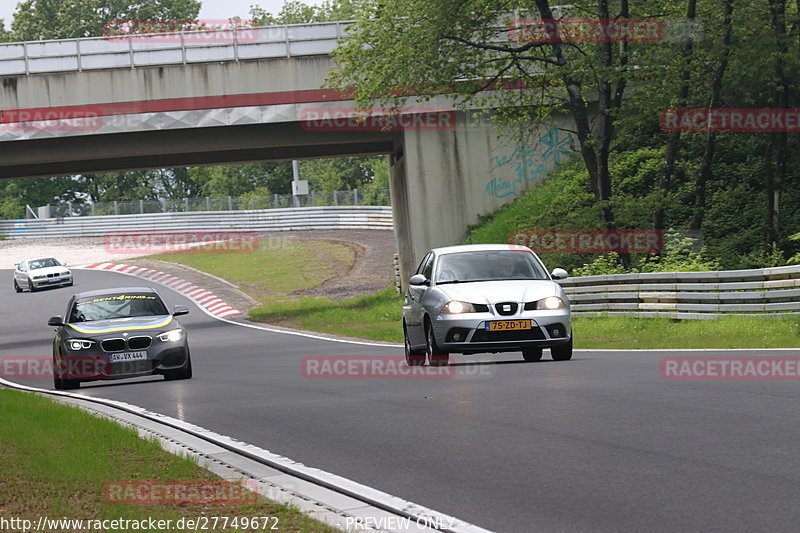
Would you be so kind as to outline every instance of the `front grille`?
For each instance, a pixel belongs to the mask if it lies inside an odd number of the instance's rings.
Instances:
[[[505,342],[529,340],[542,340],[545,338],[543,333],[539,327],[535,327],[529,330],[488,331],[481,329],[477,329],[473,335],[471,342]]]
[[[139,350],[146,349],[150,346],[152,339],[148,336],[141,336],[139,337],[133,337],[128,340],[128,345],[129,349],[134,350]]]
[[[505,316],[514,315],[517,311],[518,304],[514,302],[501,302],[496,304],[495,303],[495,308],[499,314]]]
[[[47,274],[48,279],[49,278],[53,278],[58,276],[60,274],[56,274],[52,273],[51,274]]]
[[[123,351],[125,348],[125,340],[120,338],[118,339],[108,339],[101,342],[101,345],[104,351],[109,352]]]

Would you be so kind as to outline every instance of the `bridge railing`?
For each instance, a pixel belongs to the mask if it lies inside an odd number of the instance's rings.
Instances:
[[[162,33],[121,35],[87,38],[7,43],[0,44],[0,76],[121,68],[133,68],[164,65],[317,55],[328,55],[345,35],[347,27],[353,22],[330,22],[261,27],[243,27]]]
[[[391,206],[389,188],[375,188],[331,191],[312,191],[308,194],[295,196],[287,194],[233,196],[124,201],[89,203],[67,202],[38,207],[39,218],[56,218],[90,216],[166,213],[208,211],[230,211],[324,206]]]
[[[747,270],[696,272],[637,273],[568,278],[559,282],[570,298],[573,315],[630,315],[638,317],[662,317],[686,319],[704,319],[733,314],[758,315],[787,315],[800,314],[800,265]]]

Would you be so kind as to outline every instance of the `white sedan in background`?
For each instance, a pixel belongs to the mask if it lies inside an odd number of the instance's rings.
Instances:
[[[63,264],[54,258],[50,257],[45,257],[26,260],[16,265],[13,282],[15,291],[22,292],[25,288],[31,292],[45,287],[64,286],[69,286],[73,285],[73,279],[71,271]]]

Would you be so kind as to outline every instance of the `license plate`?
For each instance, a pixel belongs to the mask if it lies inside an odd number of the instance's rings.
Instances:
[[[129,352],[115,353],[110,355],[110,360],[112,363],[121,362],[125,362],[143,360],[147,359],[147,351],[137,351],[135,352]]]
[[[523,330],[532,329],[531,320],[509,320],[505,321],[494,321],[486,322],[485,329],[489,331]]]

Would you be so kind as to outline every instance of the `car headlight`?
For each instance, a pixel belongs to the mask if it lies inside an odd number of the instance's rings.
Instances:
[[[177,329],[169,331],[160,334],[156,337],[161,341],[164,342],[176,342],[181,341],[184,337],[184,331],[181,329]]]
[[[564,301],[560,298],[555,296],[551,296],[538,301],[537,302],[537,310],[552,310],[561,309],[566,307]]]
[[[447,313],[454,314],[469,313],[473,313],[478,312],[475,305],[469,303],[458,301],[450,301],[444,306],[443,310]]]
[[[41,275],[37,276],[33,276],[33,279],[36,280],[40,280],[45,278],[47,276]]]
[[[94,343],[94,341],[79,339],[71,339],[66,342],[67,346],[70,350],[75,351],[83,350],[91,348]]]

